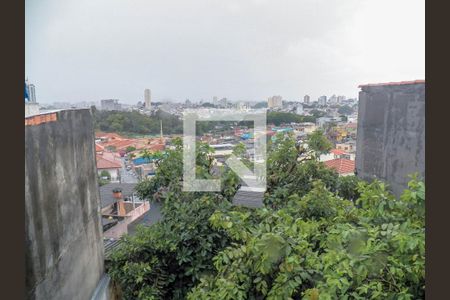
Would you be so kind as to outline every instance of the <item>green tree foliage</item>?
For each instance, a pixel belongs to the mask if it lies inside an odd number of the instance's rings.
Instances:
[[[112,256],[108,271],[112,278],[120,285],[124,299],[182,299],[189,290],[198,283],[200,278],[213,272],[212,260],[219,250],[229,244],[229,240],[223,230],[213,228],[208,219],[218,207],[228,207],[229,203],[219,198],[214,198],[209,196],[195,197],[186,193],[179,193],[169,192],[166,196],[166,200],[163,214],[164,221],[156,224],[149,228],[139,228],[135,236],[125,238],[123,247]]]
[[[208,102],[204,103],[200,106],[207,108],[213,108],[217,107],[213,104]]]
[[[316,109],[312,109],[314,110],[311,110],[311,114],[316,118],[324,117],[326,114],[326,112],[321,110]]]
[[[214,271],[212,259],[219,251],[229,245],[230,238],[226,235],[222,229],[215,229],[209,221],[210,216],[218,209],[231,210],[230,197],[234,195],[239,182],[237,176],[228,169],[224,171],[223,177],[226,184],[221,192],[215,193],[192,193],[182,192],[182,143],[180,139],[175,139],[173,143],[175,147],[162,156],[154,178],[141,181],[137,186],[137,192],[140,197],[148,199],[152,198],[163,202],[163,221],[156,224],[149,228],[140,227],[136,235],[132,237],[125,237],[123,247],[118,251],[114,253],[108,266],[108,272],[120,287],[125,299],[183,299],[189,290],[198,283],[200,278]],[[210,171],[211,165],[210,154],[212,150],[208,145],[200,143],[197,146],[197,154],[198,178],[211,178]]]
[[[353,108],[347,105],[345,105],[338,108],[338,113],[344,115],[350,115],[354,112]]]
[[[216,273],[212,276],[205,275],[197,286],[189,292],[187,299],[424,299],[425,260],[424,211],[424,184],[413,179],[400,199],[395,199],[380,182],[360,184],[360,208],[328,191],[322,182],[316,181],[309,193],[302,197],[296,194],[290,195],[287,206],[277,211],[262,209],[254,213],[258,218],[258,222],[254,222],[249,214],[218,210],[209,218],[214,227],[225,230],[232,239],[231,245],[227,247],[214,258]]]
[[[321,163],[314,161],[314,153],[311,149],[306,149],[300,145],[296,144],[291,135],[283,136],[279,135],[274,143],[270,142],[268,147],[269,151],[267,161],[267,192],[264,200],[266,205],[274,209],[282,207],[286,202],[288,197],[295,192],[302,196],[311,190],[313,181],[320,179],[330,191],[336,191],[338,179],[337,173],[333,170],[327,168]]]
[[[407,189],[397,200],[384,183],[377,181],[369,183],[350,177],[339,178],[335,172],[327,169],[288,135],[269,144],[268,171],[268,188],[265,198],[266,206],[257,210],[231,206],[230,201],[238,185],[237,177],[228,169],[222,172],[223,181],[234,185],[234,191],[223,190],[217,193],[195,192],[182,192],[182,149],[180,141],[175,142],[177,146],[161,159],[160,167],[153,179],[144,181],[138,185],[138,193],[148,198],[159,198],[163,203],[163,220],[153,226],[139,229],[137,235],[125,238],[121,247],[113,253],[108,272],[121,289],[125,299],[348,299],[424,299],[425,264],[425,184],[413,176]],[[196,162],[202,171],[198,176],[211,177],[209,159],[210,149],[200,146]],[[242,154],[242,147],[236,147],[235,154]]]
[[[150,117],[135,111],[131,112],[107,111],[101,111],[95,110],[93,114],[94,123],[97,129],[106,132],[118,132],[128,134],[143,134],[160,135],[160,121],[162,121],[163,129],[165,134],[177,134],[182,133],[182,121],[175,116],[159,110],[155,115]]]
[[[359,198],[360,195],[358,191],[358,185],[363,181],[358,178],[358,177],[351,175],[353,176],[343,176],[338,178],[337,187],[338,195],[343,198],[349,200],[354,201]]]
[[[100,174],[100,177],[104,177],[109,180],[111,179],[111,176],[109,172],[105,170],[102,170]]]
[[[127,147],[125,152],[128,153],[136,150],[136,148],[132,146],[129,146]]]
[[[267,101],[263,101],[256,103],[253,107],[254,109],[267,108],[268,106]]]
[[[99,186],[102,186],[107,184],[110,183],[111,176],[109,172],[105,170],[103,170],[98,177],[98,182]]]
[[[328,153],[333,147],[333,145],[329,139],[324,135],[322,130],[318,129],[312,133],[308,135],[307,141],[308,147],[316,153],[316,158],[317,158],[322,154]]]

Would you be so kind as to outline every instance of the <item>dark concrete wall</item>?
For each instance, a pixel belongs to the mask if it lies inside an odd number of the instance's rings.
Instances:
[[[407,187],[408,175],[417,171],[425,180],[425,83],[403,85],[367,86],[363,87],[359,94],[359,107],[356,158],[356,170],[359,177],[368,180],[375,178],[382,179],[390,185],[392,191],[398,196]]]
[[[57,121],[25,127],[25,214],[26,283],[27,299],[90,299],[103,273],[104,255],[100,215],[99,195],[97,183],[94,142],[94,130],[90,111],[85,109],[62,111],[57,113]]]

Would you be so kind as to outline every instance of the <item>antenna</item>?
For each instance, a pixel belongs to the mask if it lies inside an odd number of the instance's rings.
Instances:
[[[160,138],[161,144],[163,141],[163,131],[162,124],[162,120],[160,120]]]

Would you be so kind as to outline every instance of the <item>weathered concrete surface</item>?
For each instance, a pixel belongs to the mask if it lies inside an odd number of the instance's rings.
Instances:
[[[90,299],[103,273],[104,267],[104,255],[100,214],[99,195],[97,184],[94,143],[94,132],[90,110],[71,110],[57,112],[58,121],[25,127],[25,214],[26,283],[27,299]]]
[[[408,175],[417,171],[424,180],[425,178],[425,83],[418,83],[414,84],[400,85],[363,86],[359,94],[359,105],[356,158],[356,170],[359,177],[368,180],[375,178],[382,179],[390,185],[392,191],[398,196],[407,188]]]
[[[38,103],[30,102],[25,102],[25,117],[36,115],[40,113],[39,105]]]

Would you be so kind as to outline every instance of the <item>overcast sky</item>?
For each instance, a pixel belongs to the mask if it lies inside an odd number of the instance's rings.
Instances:
[[[59,101],[78,102],[114,98],[130,104],[143,100],[144,88],[152,89],[152,100],[172,99],[177,101],[219,98],[226,97],[231,100],[265,101],[271,95],[280,95],[287,100],[301,100],[306,93],[314,99],[321,95],[344,95],[357,98],[358,84],[419,79],[425,79],[425,31],[424,0],[180,0],[26,0],[26,76],[36,87],[37,101],[41,103]]]

